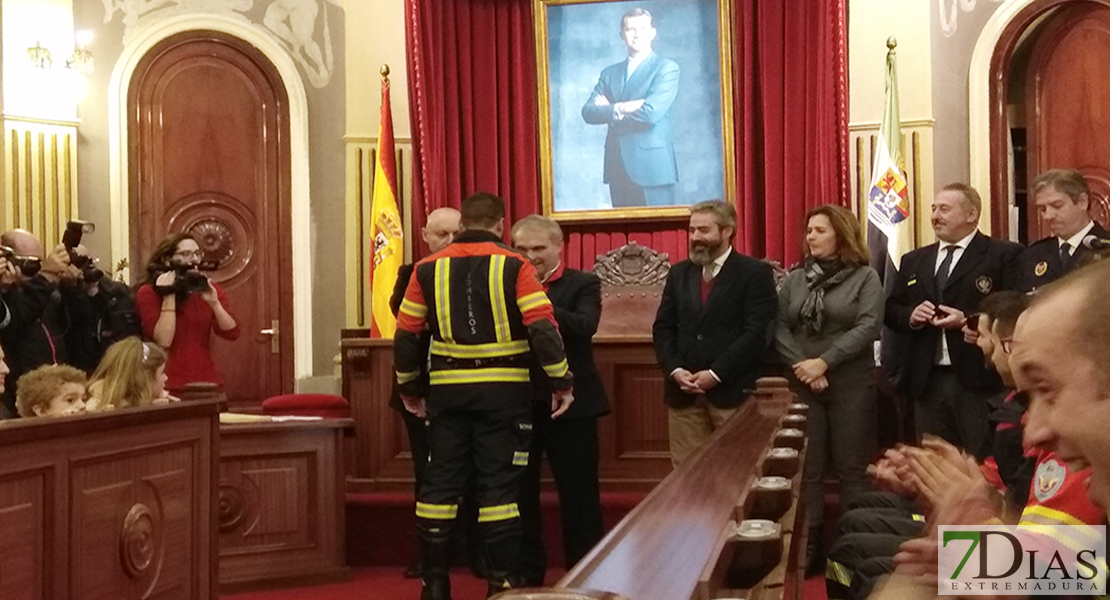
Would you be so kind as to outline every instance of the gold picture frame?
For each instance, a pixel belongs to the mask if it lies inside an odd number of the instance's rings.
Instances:
[[[723,198],[735,202],[736,176],[732,63],[732,0],[644,0],[636,3],[625,0],[533,0],[537,64],[541,189],[544,213],[558,221],[576,222],[681,218],[689,215],[688,206],[697,201]],[[673,204],[648,206],[611,206],[614,194],[603,180],[609,132],[606,126],[605,139],[598,144],[598,127],[584,123],[572,123],[575,97],[594,98],[584,90],[599,89],[606,73],[600,66],[616,67],[615,56],[589,54],[584,57],[564,56],[570,49],[585,54],[604,42],[594,36],[583,42],[592,30],[613,37],[624,47],[621,15],[635,6],[652,12],[652,25],[675,26],[697,33],[712,12],[716,17],[717,51],[712,53],[704,36],[692,36],[698,41],[691,46],[690,37],[675,33],[657,35],[653,29],[651,39],[672,39],[657,47],[669,47],[677,53],[672,63],[677,64],[674,103],[664,112],[673,112],[684,96],[703,100],[703,106],[687,106],[680,109],[695,116],[692,127],[678,133],[670,144],[671,158],[677,181],[671,191]],[[706,71],[708,57],[716,57],[716,81],[679,81],[677,71],[685,64],[695,74]],[[707,154],[703,146],[714,122],[718,125],[720,151]],[[568,201],[572,188],[576,195],[589,193],[589,199]],[[597,185],[610,200],[607,206],[599,200]],[[557,39],[553,41],[549,35],[553,26],[557,26]],[[574,81],[552,81],[552,74]],[[686,22],[680,21],[682,15],[695,15]],[[704,63],[692,62],[691,55],[700,57]],[[586,105],[582,107],[580,122],[585,120]],[[586,71],[592,72],[592,80],[582,77]],[[713,180],[713,171],[719,172],[719,179]],[[601,23],[610,23],[607,33]],[[596,158],[596,169],[589,162]],[[711,106],[714,97],[719,106]]]

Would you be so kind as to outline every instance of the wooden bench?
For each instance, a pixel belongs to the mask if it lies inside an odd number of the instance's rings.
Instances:
[[[798,405],[782,380],[763,380],[757,393],[689,459],[674,471],[575,567],[551,589],[509,591],[497,596],[499,600],[556,600],[618,598],[633,600],[705,600],[725,598],[800,598],[806,534],[801,471],[805,453],[805,435],[788,435],[783,430],[805,429],[805,406]],[[768,539],[750,541],[737,535],[737,524],[753,517],[775,517]],[[786,492],[758,485],[761,477],[772,474],[789,477]]]

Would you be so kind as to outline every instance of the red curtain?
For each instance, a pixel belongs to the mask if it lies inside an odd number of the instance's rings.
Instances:
[[[734,0],[734,91],[739,227],[737,247],[746,253],[791,263],[800,258],[804,212],[824,202],[849,206],[845,0]],[[418,231],[429,211],[442,206],[458,206],[464,196],[479,189],[505,197],[509,210],[508,221],[541,211],[538,163],[538,122],[532,0],[406,0],[409,89],[416,175],[414,183],[413,224]],[[566,265],[589,270],[596,256],[633,240],[680,259],[687,255],[685,223],[673,221],[567,225]],[[419,257],[425,249],[414,248]]]

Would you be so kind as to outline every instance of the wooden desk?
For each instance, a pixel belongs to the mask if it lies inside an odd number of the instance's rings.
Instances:
[[[349,419],[325,419],[312,421],[263,422],[220,425],[218,508],[220,587],[223,592],[276,585],[318,583],[346,578],[348,572],[345,553],[344,436],[353,433],[354,422]]]
[[[603,492],[648,492],[671,472],[668,441],[667,411],[663,401],[663,377],[656,360],[650,336],[599,336],[594,339],[595,362],[614,411],[599,421],[599,469]],[[397,412],[388,406],[393,377],[392,360],[392,339],[367,339],[357,330],[346,330],[341,343],[343,395],[349,400],[356,430],[355,451],[350,463],[348,489],[353,492],[413,491],[413,471],[403,423]]]
[[[115,600],[150,597],[186,600],[218,598],[214,490],[216,482],[217,403],[187,403],[60,418],[24,419],[0,423],[0,546],[0,588],[5,598],[66,600],[71,598]]]

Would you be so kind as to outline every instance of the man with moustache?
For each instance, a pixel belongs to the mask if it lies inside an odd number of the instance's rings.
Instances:
[[[597,419],[610,412],[610,405],[593,358],[592,339],[597,329],[602,309],[599,279],[593,274],[565,267],[560,261],[564,235],[558,223],[544,216],[530,215],[515,223],[512,229],[512,244],[532,263],[553,307],[570,369],[575,378],[575,401],[569,410],[558,419],[551,419],[551,390],[541,370],[534,366],[532,379],[535,390],[532,445],[521,493],[523,574],[529,585],[542,586],[547,564],[543,543],[539,500],[541,459],[546,454],[558,494],[563,538],[564,566],[570,570],[604,535],[600,497],[598,464],[599,458]]]
[[[415,481],[418,489],[429,455],[426,419],[418,417],[404,408],[396,383],[391,392],[390,407],[399,412],[406,427],[413,464]],[[440,207],[428,214],[426,224],[421,231],[421,235],[431,255],[438,252],[451,243],[460,230],[460,213],[457,209],[449,207]],[[395,318],[400,308],[405,292],[416,263],[410,263],[400,266],[394,289],[390,299],[390,307]],[[474,527],[467,527],[469,555],[476,571],[482,571],[476,550],[477,543],[472,534]],[[404,578],[418,578],[422,576],[419,559],[404,572]],[[427,355],[431,340],[430,331],[426,331],[419,337],[423,354]],[[474,519],[466,519],[467,526]]]
[[[670,450],[673,464],[677,466],[730,417],[754,389],[764,354],[770,341],[770,327],[777,314],[777,298],[771,266],[732,250],[737,221],[734,206],[722,201],[707,201],[692,205],[689,226],[689,258],[674,265],[669,273],[653,328],[653,339],[656,355],[665,377],[665,400],[668,410]]]
[[[1057,279],[1077,266],[1088,262],[1095,252],[1082,244],[1085,238],[1092,236],[1100,240],[1110,239],[1110,233],[1089,217],[1090,193],[1085,179],[1079,171],[1071,169],[1053,169],[1040,174],[1031,185],[1040,221],[1049,228],[1051,235],[1032,244],[1023,252],[1020,261],[1021,290],[1032,291]]]
[[[915,425],[917,437],[933,433],[983,459],[988,450],[988,398],[1002,391],[1002,383],[998,375],[988,368],[971,332],[966,337],[961,332],[969,315],[978,309],[980,301],[992,292],[1013,289],[1016,285],[1018,257],[1022,249],[1018,244],[992,239],[977,230],[982,203],[979,194],[967,184],[956,183],[945,186],[934,200],[931,212],[932,227],[939,241],[911,252],[902,257],[897,279],[886,305],[885,325],[906,336],[898,357],[903,373],[901,383],[906,394],[915,401]]]

